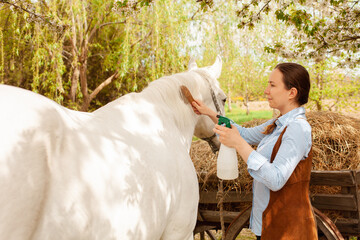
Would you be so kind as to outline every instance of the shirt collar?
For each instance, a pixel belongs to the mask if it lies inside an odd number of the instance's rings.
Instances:
[[[306,119],[305,114],[305,108],[303,107],[299,107],[290,111],[284,115],[278,118],[275,122],[276,125],[281,127],[286,125],[291,121],[298,117],[299,116]]]

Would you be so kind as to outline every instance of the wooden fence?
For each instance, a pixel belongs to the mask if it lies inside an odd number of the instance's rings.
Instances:
[[[311,188],[311,200],[313,207],[331,218],[342,235],[346,238],[350,236],[355,236],[360,237],[360,188],[360,170],[343,170],[339,171],[312,171],[310,184]],[[250,214],[250,208],[246,207],[251,205],[252,199],[252,193],[241,193],[234,191],[229,191],[224,195],[223,200],[225,204],[237,205],[240,207],[222,212],[223,219],[224,223],[227,228],[227,234],[232,235],[228,239],[233,239],[244,227],[248,227],[248,218]],[[217,191],[201,191],[200,196],[198,220],[194,233],[206,233],[214,240],[214,238],[209,230],[214,229],[221,229],[220,218],[220,212],[218,208]],[[338,239],[327,228],[317,213],[318,227],[321,233],[325,234],[327,239]],[[216,184],[219,180],[216,176],[211,176],[207,182],[211,182]]]

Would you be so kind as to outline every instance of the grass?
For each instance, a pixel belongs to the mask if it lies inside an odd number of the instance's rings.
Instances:
[[[230,112],[229,113],[227,105],[226,108],[225,106],[226,112],[225,116],[231,119],[238,124],[242,124],[242,123],[250,121],[254,119],[271,119],[273,116],[273,112],[268,110],[262,110],[250,111],[248,115],[246,115],[246,110],[243,109],[235,105],[232,105],[232,111]]]

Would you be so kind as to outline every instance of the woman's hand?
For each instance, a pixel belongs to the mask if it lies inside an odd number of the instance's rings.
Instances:
[[[203,101],[197,100],[196,99],[192,102],[192,106],[195,113],[199,115],[208,115],[213,113],[213,111],[202,102]]]
[[[210,117],[215,124],[216,124],[218,120],[216,116],[218,114],[204,104],[202,101],[198,100],[195,99],[192,103],[192,107],[195,113],[199,115],[205,115]]]
[[[238,130],[235,126],[231,125],[231,129],[224,126],[216,125],[213,131],[219,135],[219,141],[223,144],[229,147],[234,148],[235,148],[240,155],[243,160],[247,163],[248,158],[252,151],[254,151],[250,145],[242,138]]]
[[[219,125],[215,125],[214,132],[218,134],[219,136],[219,141],[223,144],[227,146],[232,148],[236,148],[236,147],[243,139],[240,135],[239,130],[238,132],[237,128],[232,125],[231,124],[231,128]]]

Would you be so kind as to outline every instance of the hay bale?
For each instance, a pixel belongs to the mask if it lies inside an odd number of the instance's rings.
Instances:
[[[339,113],[329,112],[309,112],[306,115],[312,128],[313,142],[313,151],[314,155],[313,162],[313,170],[354,170],[360,168],[360,119],[349,117]],[[208,178],[212,175],[216,175],[216,164],[217,154],[213,154],[210,148],[206,142],[200,140],[192,143],[190,155],[198,174],[200,186],[204,189],[213,187],[217,190],[217,186],[210,186],[206,184]],[[239,178],[233,181],[226,181],[225,189],[230,190],[248,191],[251,190],[252,179],[247,171],[246,165],[239,157]],[[244,127],[254,127],[268,120],[254,120],[243,124]]]
[[[360,119],[345,116],[339,113],[329,112],[308,112],[307,117],[309,122],[312,127],[313,143],[313,150],[314,154],[313,163],[313,169],[318,170],[357,170],[360,166],[360,142],[359,138],[360,130]]]

